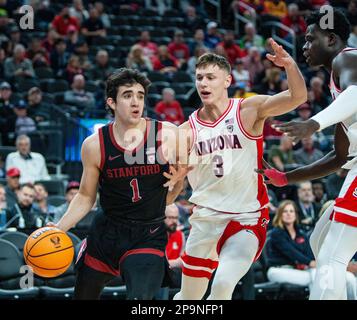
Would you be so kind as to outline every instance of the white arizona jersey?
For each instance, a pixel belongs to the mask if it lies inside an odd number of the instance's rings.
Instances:
[[[265,184],[262,176],[256,173],[253,169],[262,168],[263,148],[263,136],[252,136],[245,131],[240,120],[240,106],[242,99],[230,99],[229,105],[224,113],[212,124],[199,119],[199,109],[190,115],[189,121],[193,134],[193,141],[189,156],[189,162],[194,168],[188,174],[188,179],[193,191],[190,201],[197,205],[223,212],[234,213],[255,212],[266,206],[269,201]]]
[[[349,161],[341,168],[350,169],[357,163],[357,114],[354,115],[347,119],[342,122],[342,125],[347,136],[349,140],[350,145],[349,146],[349,158],[353,159]],[[333,99],[335,100],[342,91],[342,90],[337,87],[333,79],[333,74],[331,71],[330,83],[329,88],[330,86],[330,91]],[[357,48],[346,48],[340,52],[344,52],[353,50],[357,50]],[[357,96],[356,99],[357,101]]]

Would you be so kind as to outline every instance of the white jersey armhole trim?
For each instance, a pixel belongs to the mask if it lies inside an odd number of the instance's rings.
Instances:
[[[240,108],[241,104],[244,99],[245,98],[241,98],[238,102],[238,105],[236,111],[236,116],[238,123],[240,129],[245,136],[249,139],[254,140],[258,140],[264,137],[262,136],[264,135],[255,136],[251,135],[245,130],[241,121],[240,114]]]
[[[194,121],[192,117],[192,115],[190,115],[189,118],[189,124],[193,135],[192,138],[191,146],[190,146],[188,154],[192,154],[191,153],[194,147],[195,143],[197,139],[197,130],[195,126]]]

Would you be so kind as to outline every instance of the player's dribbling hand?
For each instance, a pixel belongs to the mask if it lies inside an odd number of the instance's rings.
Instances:
[[[186,176],[187,176],[188,172],[192,170],[193,168],[192,166],[184,165],[178,162],[176,166],[176,168],[172,165],[171,164],[169,169],[170,173],[164,172],[163,175],[168,179],[170,179],[162,186],[170,188],[169,189],[171,192],[178,181],[183,181]]]
[[[46,225],[46,227],[50,227],[59,228],[57,224],[52,222],[48,222]]]
[[[280,67],[284,67],[285,68],[295,63],[295,62],[288,52],[285,51],[282,46],[277,44],[278,43],[271,38],[268,40],[274,52],[274,54],[266,54],[266,57],[276,65]]]

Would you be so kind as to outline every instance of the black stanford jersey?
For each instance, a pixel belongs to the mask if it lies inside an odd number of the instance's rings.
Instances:
[[[99,185],[100,203],[105,215],[118,222],[127,220],[146,223],[152,221],[164,220],[165,216],[166,198],[168,189],[162,186],[168,180],[163,176],[163,172],[168,172],[169,167],[168,163],[164,160],[161,151],[161,133],[162,123],[151,119],[146,119],[147,123],[146,130],[144,138],[137,148],[132,151],[126,150],[119,145],[114,138],[113,122],[99,129],[99,133],[101,153],[101,159]]]

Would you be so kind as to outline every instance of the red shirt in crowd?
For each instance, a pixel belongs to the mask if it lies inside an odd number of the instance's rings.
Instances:
[[[172,233],[169,233],[168,240],[168,242],[166,246],[166,255],[169,261],[170,260],[175,260],[179,258],[182,254],[184,249],[185,239],[183,232],[179,230],[176,231]]]
[[[182,124],[184,121],[184,116],[181,105],[180,104],[177,100],[175,100],[170,103],[165,102],[161,101],[156,104],[155,109],[154,109],[156,113],[161,119],[161,120],[170,122],[175,124],[176,125]]]
[[[80,28],[80,27],[78,19],[75,17],[71,17],[71,15],[68,19],[64,19],[62,16],[58,15],[57,15],[52,22],[52,24],[53,26],[60,35],[65,36],[67,35],[69,26],[73,25],[76,29],[78,32]]]
[[[228,60],[231,65],[235,65],[234,64],[237,58],[241,58],[245,56],[246,55],[245,53],[238,45],[234,44],[233,44],[229,46],[226,45],[225,42],[221,42],[216,46],[220,46],[224,48],[227,55]]]
[[[286,16],[286,17],[282,19],[282,23],[288,27],[294,30],[296,35],[301,35],[305,33],[307,27],[305,21],[301,16],[298,16],[293,20],[290,16]],[[284,37],[288,34],[286,31],[281,31],[283,37]]]
[[[190,55],[188,46],[184,43],[176,44],[178,43],[172,42],[168,45],[168,50],[171,55],[177,59],[185,59],[186,61],[189,59]]]

